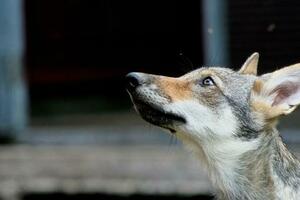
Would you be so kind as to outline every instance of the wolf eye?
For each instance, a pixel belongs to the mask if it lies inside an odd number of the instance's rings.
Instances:
[[[204,86],[210,86],[214,85],[214,82],[212,78],[211,77],[207,77],[203,79],[202,78],[201,85]]]

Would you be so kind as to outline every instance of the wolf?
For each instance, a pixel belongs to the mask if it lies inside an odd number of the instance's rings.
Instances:
[[[245,62],[237,72],[228,68],[216,67],[202,67],[177,78],[142,73],[132,72],[126,75],[127,90],[136,110],[143,119],[155,125],[167,130],[178,138],[188,147],[192,149],[196,156],[206,168],[210,179],[215,189],[215,195],[217,200],[300,200],[300,164],[296,157],[287,149],[276,127],[278,121],[281,116],[290,114],[300,103],[300,64],[296,64],[282,68],[273,72],[257,76],[257,69],[259,54],[254,52]]]

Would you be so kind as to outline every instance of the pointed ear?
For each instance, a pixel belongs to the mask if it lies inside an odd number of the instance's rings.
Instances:
[[[239,71],[239,73],[244,74],[258,75],[257,74],[257,65],[258,67],[259,54],[256,52],[254,53],[249,57],[248,58],[243,65]]]
[[[254,109],[258,111],[263,113],[269,119],[277,117],[281,115],[286,115],[292,112],[300,103],[300,63],[294,65],[283,68],[272,73],[267,74],[260,77],[256,80],[253,86],[251,93],[251,102]]]

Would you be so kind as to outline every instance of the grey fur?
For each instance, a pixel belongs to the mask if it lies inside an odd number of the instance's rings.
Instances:
[[[251,142],[256,141],[258,144],[254,150],[250,150],[244,153],[237,158],[236,166],[232,166],[234,180],[231,188],[222,183],[216,186],[216,195],[218,200],[281,200],[289,198],[283,195],[278,190],[283,188],[291,193],[289,199],[290,200],[300,199],[300,197],[295,197],[296,194],[300,194],[300,163],[293,154],[288,151],[279,134],[275,127],[275,123],[267,124],[270,123],[258,117],[256,112],[252,110],[250,103],[251,100],[250,95],[254,82],[259,77],[252,75],[246,75],[235,72],[229,69],[214,67],[209,68],[202,68],[187,74],[181,77],[196,85],[203,71],[208,69],[216,73],[222,81],[224,87],[219,89],[215,94],[209,90],[205,94],[200,87],[199,94],[194,94],[194,98],[198,99],[201,104],[209,107],[217,113],[220,108],[225,107],[230,107],[239,125],[238,130],[235,131],[232,136],[236,141]],[[209,161],[205,154],[207,153],[201,146],[201,142],[196,141],[193,136],[186,135],[185,137],[195,141],[197,147],[201,153],[203,161],[206,163],[211,174],[217,173],[214,164],[213,160]],[[167,99],[160,105],[164,105],[172,102],[172,98],[162,90],[156,88],[152,90],[158,96]],[[131,92],[134,101],[139,100],[146,101],[150,104],[154,102],[152,98],[145,100],[145,96],[138,93]],[[163,123],[161,125],[155,120],[155,125],[161,126],[174,131],[173,123],[168,124],[162,115]],[[147,111],[141,107],[137,108],[142,116],[150,113],[142,113]],[[211,94],[216,95],[203,100],[203,95]],[[156,80],[155,75],[149,75],[150,79],[146,80]],[[213,135],[211,128],[205,128],[209,134]],[[217,180],[216,182],[226,182],[226,180]],[[213,177],[222,179],[216,174]],[[159,107],[159,104],[155,103],[155,107]],[[181,121],[185,123],[185,119]]]

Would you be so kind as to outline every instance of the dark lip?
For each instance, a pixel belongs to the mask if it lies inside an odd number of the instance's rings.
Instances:
[[[178,123],[186,123],[186,121],[183,117],[173,113],[169,112],[167,112],[163,110],[157,106],[153,105],[151,105],[142,101],[136,101],[135,99],[134,103],[139,113],[143,119],[152,124],[165,128],[169,129],[171,132],[175,132],[175,130],[169,127],[172,125],[177,122]]]
[[[129,94],[133,103],[135,106],[136,110],[143,119],[148,122],[154,125],[170,130],[171,134],[176,132],[176,130],[172,128],[175,122],[176,123],[186,123],[186,119],[183,117],[173,113],[162,110],[158,105],[154,105],[146,102],[143,100],[141,98],[136,92],[136,90],[130,90],[126,89]]]

